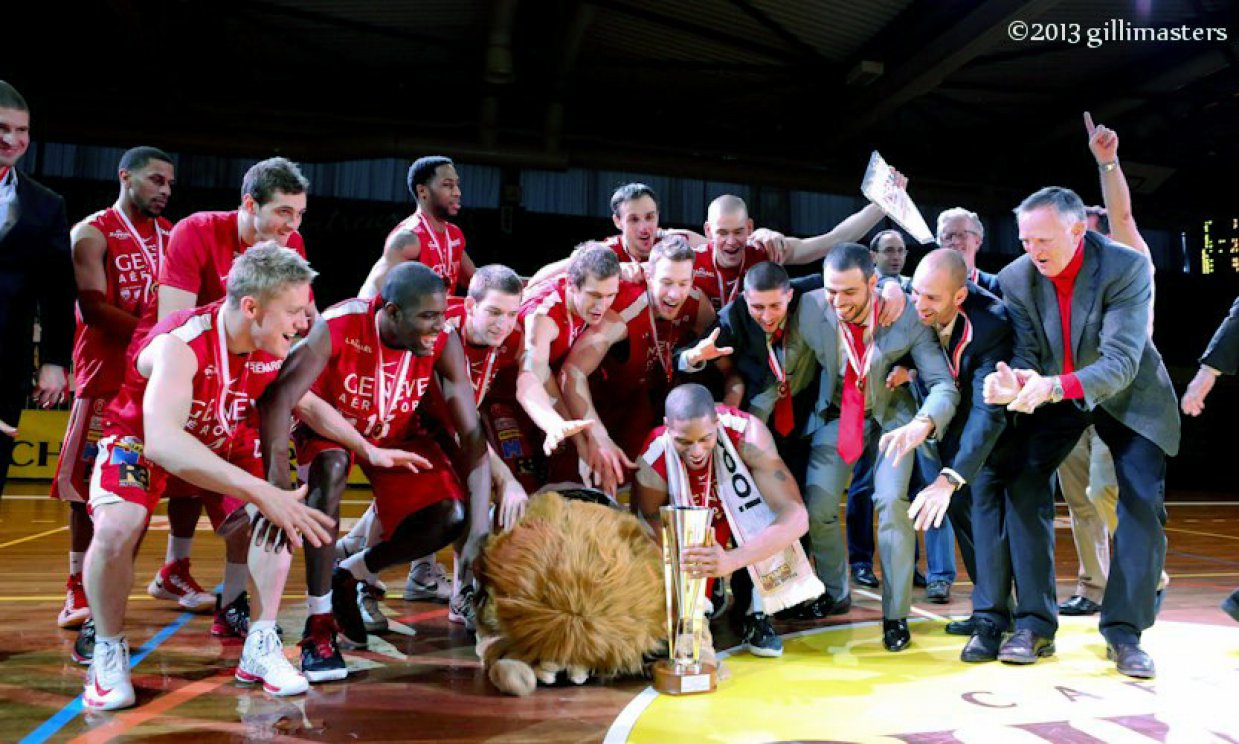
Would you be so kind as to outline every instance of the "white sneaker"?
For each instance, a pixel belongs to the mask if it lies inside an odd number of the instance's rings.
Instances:
[[[282,643],[274,629],[266,629],[257,631],[251,630],[246,639],[242,655],[234,677],[241,682],[251,684],[261,682],[265,691],[271,695],[282,696],[302,694],[309,688],[307,679],[289,661],[284,654]]]
[[[359,580],[357,587],[357,601],[365,628],[368,633],[378,633],[387,631],[389,627],[388,620],[382,612],[379,601],[380,592],[377,588]]]
[[[461,588],[460,592],[452,597],[449,604],[448,618],[451,622],[464,625],[466,630],[471,632],[475,631],[475,612],[473,603],[474,589],[472,582],[464,584]]]
[[[406,582],[403,597],[407,601],[430,600],[445,602],[452,597],[451,581],[447,576],[445,567],[439,563],[432,556],[427,559],[420,559],[412,563]]]
[[[97,642],[93,659],[87,677],[83,695],[83,704],[93,710],[114,710],[132,706],[135,702],[135,693],[131,680],[129,664],[129,651],[126,639],[122,638],[116,642]]]

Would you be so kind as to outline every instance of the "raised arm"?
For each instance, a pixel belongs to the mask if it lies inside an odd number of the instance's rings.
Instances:
[[[859,240],[885,217],[884,211],[877,205],[871,203],[848,217],[827,233],[810,238],[786,238],[784,264],[798,265],[810,263],[824,258],[834,246],[842,242],[854,242]]]
[[[1111,238],[1138,251],[1146,256],[1150,256],[1150,249],[1138,230],[1133,212],[1129,187],[1119,161],[1117,152],[1119,141],[1117,133],[1103,125],[1094,125],[1090,112],[1084,112],[1084,120],[1089,139],[1088,145],[1099,167],[1103,199],[1111,229]]]
[[[391,269],[404,262],[417,259],[420,255],[420,242],[415,232],[409,229],[402,228],[392,232],[385,241],[382,255],[375,263],[363,284],[358,296],[367,299],[377,296],[381,290],[384,279]]]

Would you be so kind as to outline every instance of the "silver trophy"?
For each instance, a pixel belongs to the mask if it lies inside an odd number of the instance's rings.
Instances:
[[[654,686],[659,692],[676,695],[714,691],[716,684],[716,667],[701,662],[701,647],[706,630],[705,607],[705,588],[707,579],[692,577],[681,561],[684,548],[709,546],[713,540],[713,528],[710,509],[701,507],[664,506],[660,509],[666,598],[669,658],[654,665]]]

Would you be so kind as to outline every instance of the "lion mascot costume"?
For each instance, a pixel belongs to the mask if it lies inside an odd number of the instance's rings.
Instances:
[[[615,506],[603,493],[586,488],[534,494],[521,521],[511,531],[491,536],[474,570],[480,587],[477,596],[477,651],[493,684],[504,693],[522,696],[532,694],[538,683],[553,684],[562,670],[573,683],[582,684],[591,676],[604,679],[645,673],[648,659],[665,652],[667,635],[661,552],[639,519]]]

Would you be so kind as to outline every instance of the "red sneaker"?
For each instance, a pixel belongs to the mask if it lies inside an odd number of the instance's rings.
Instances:
[[[74,629],[79,627],[92,616],[84,590],[82,575],[78,573],[69,575],[66,585],[66,597],[64,607],[59,613],[57,622],[59,627],[69,629]]]
[[[183,558],[163,565],[148,587],[148,592],[152,597],[176,601],[182,608],[192,611],[203,611],[213,609],[215,602],[215,595],[204,590],[190,574],[190,558]]]

